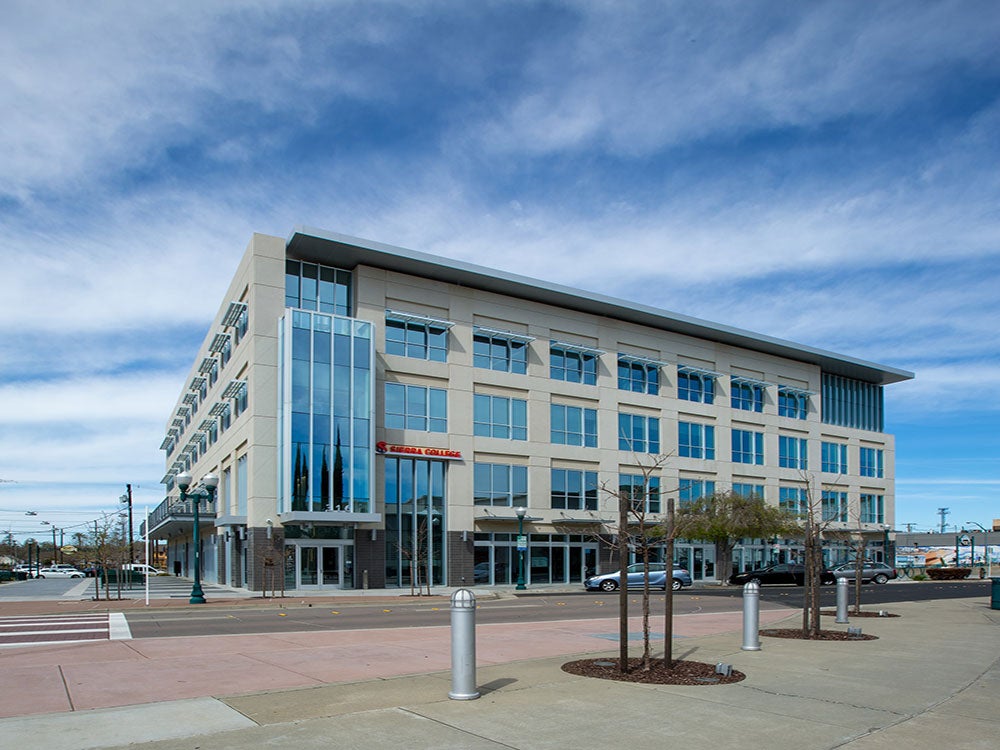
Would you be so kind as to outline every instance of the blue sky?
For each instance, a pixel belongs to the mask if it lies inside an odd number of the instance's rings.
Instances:
[[[294,225],[315,226],[593,290],[914,371],[918,379],[887,388],[888,429],[897,435],[897,527],[936,528],[938,507],[950,507],[949,525],[1000,517],[1000,251],[1000,16],[994,2],[289,2],[5,2],[0,42],[0,480],[0,526],[44,537],[40,518],[67,529],[117,507],[126,482],[133,483],[138,513],[162,500],[164,421],[252,231],[286,236]]]

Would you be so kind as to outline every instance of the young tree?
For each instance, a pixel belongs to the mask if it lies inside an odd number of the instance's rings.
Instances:
[[[719,585],[727,585],[732,565],[732,552],[737,542],[743,538],[765,538],[799,531],[798,519],[786,510],[766,503],[763,498],[756,495],[747,496],[730,490],[716,492],[682,504],[678,511],[678,524],[684,528],[684,536],[714,542],[716,551],[716,569],[719,573]]]
[[[641,597],[641,607],[643,642],[642,669],[648,671],[652,664],[650,630],[650,597],[649,574],[651,560],[667,541],[662,517],[661,498],[657,479],[659,470],[670,456],[660,455],[651,459],[636,460],[637,473],[632,475],[636,480],[629,483],[602,484],[601,489],[613,502],[618,512],[618,519],[614,529],[614,543],[618,554],[619,576],[619,668],[622,673],[629,672],[628,625],[628,572],[630,551],[634,551],[636,558],[641,562],[643,571],[643,585]],[[672,593],[672,549],[665,559],[666,571],[665,586],[668,603]]]

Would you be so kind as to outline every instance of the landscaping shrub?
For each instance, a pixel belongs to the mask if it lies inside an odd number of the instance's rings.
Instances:
[[[968,578],[971,573],[971,568],[950,567],[948,568],[928,568],[926,572],[929,578],[933,580],[956,580]]]

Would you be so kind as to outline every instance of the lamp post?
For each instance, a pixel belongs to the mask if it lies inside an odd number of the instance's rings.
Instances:
[[[127,504],[128,512],[128,537],[129,563],[135,563],[134,554],[133,519],[133,513],[132,490],[130,483],[126,485],[126,493],[120,496],[120,503]]]
[[[987,562],[987,567],[988,569],[987,576],[992,578],[992,560],[989,547],[989,530],[977,522],[967,521],[967,523],[976,526],[984,532],[984,551]]]
[[[526,590],[525,580],[524,561],[525,550],[527,546],[523,531],[523,524],[526,512],[526,507],[517,507],[515,511],[518,521],[517,549],[518,553],[518,576],[515,590]]]
[[[205,475],[200,483],[202,488],[188,494],[187,491],[191,484],[192,478],[186,471],[174,477],[179,489],[182,504],[190,497],[192,501],[193,511],[194,578],[189,604],[201,604],[206,603],[201,586],[200,573],[200,551],[199,506],[202,498],[206,497],[210,505],[214,500],[214,494],[219,482],[219,478],[211,473]]]

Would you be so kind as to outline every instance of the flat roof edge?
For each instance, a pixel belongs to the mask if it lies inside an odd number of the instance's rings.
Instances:
[[[322,250],[316,243],[332,243],[344,250],[351,263],[372,266],[414,274],[512,296],[518,296],[553,305],[636,323],[816,365],[830,374],[847,376],[884,385],[915,379],[914,372],[879,364],[778,338],[678,313],[453,259],[307,226],[296,226],[286,240],[287,250],[313,255]]]

